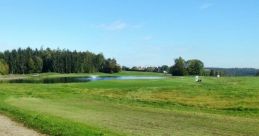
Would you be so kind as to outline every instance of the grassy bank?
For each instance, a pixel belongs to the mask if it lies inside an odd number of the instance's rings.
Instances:
[[[202,83],[195,83],[193,77],[187,77],[181,78],[177,77],[157,80],[127,80],[101,81],[84,83],[64,84],[10,84],[4,83],[0,84],[0,111],[23,123],[40,131],[52,135],[150,135],[250,135],[254,136],[259,135],[259,78],[251,77],[238,77],[240,78],[228,77],[219,79],[215,78],[205,77]],[[142,75],[157,76],[162,74],[151,73],[124,72],[116,75]],[[42,74],[42,77],[85,76],[89,74],[71,74],[67,75],[53,74]]]

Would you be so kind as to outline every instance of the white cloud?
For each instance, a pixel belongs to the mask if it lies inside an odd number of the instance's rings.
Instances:
[[[97,27],[107,30],[115,31],[122,30],[128,27],[128,24],[125,22],[118,20],[111,23],[98,25],[100,26]]]
[[[201,5],[200,8],[200,9],[204,10],[209,8],[213,6],[213,4],[211,3],[205,3]]]

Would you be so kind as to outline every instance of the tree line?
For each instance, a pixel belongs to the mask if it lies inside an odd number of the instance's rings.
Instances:
[[[132,68],[126,66],[122,66],[122,70],[125,71],[132,71],[147,72],[153,72],[164,73],[162,72],[167,71],[169,70],[169,66],[165,65],[163,65],[161,66],[156,67],[150,66],[146,67],[142,67],[138,66],[140,67],[135,66],[131,67]]]
[[[216,75],[225,76],[259,76],[259,70],[254,68],[215,68],[209,67],[205,68],[203,63],[202,61],[197,59],[193,59],[185,61],[182,57],[180,57],[174,60],[174,65],[170,66],[165,65],[154,67],[151,66],[147,67],[141,67],[135,66],[130,68],[125,66],[122,66],[122,70],[128,71],[132,71],[151,72],[157,72],[162,73],[165,71],[168,73],[173,75],[174,76],[181,76],[192,75],[211,76],[218,76]]]
[[[252,68],[205,68],[208,69],[215,71],[219,71],[223,72],[225,76],[255,76],[258,71],[258,69]]]
[[[174,65],[172,66],[164,65],[156,67],[139,67],[135,66],[131,68],[124,66],[122,66],[122,70],[129,71],[136,71],[149,72],[153,72],[164,73],[164,72],[172,74],[174,76],[178,76],[195,75],[203,75],[207,74],[204,68],[204,66],[203,62],[197,59],[193,59],[185,61],[182,57],[178,57],[180,58],[175,59]]]
[[[5,52],[0,52],[0,74],[20,74],[39,73],[46,72],[69,73],[91,73],[96,72],[115,73],[119,72],[121,69],[116,60],[110,58],[106,59],[103,54],[96,54],[88,51],[82,52],[66,50],[61,50],[59,49],[53,50],[49,48],[43,49],[37,50],[39,49],[33,49],[29,48],[24,49],[18,48],[20,49],[9,50],[3,51]]]
[[[125,66],[122,66],[122,70],[127,71],[134,71],[149,72],[168,73],[174,76],[180,76],[193,75],[210,76],[214,76],[221,75],[221,76],[225,75],[225,72],[223,70],[219,69],[214,69],[206,68],[205,69],[204,64],[201,60],[195,59],[193,59],[185,61],[182,57],[180,57],[174,60],[174,65],[171,66],[165,65],[154,67],[151,66],[147,67],[139,67],[135,66],[130,68]]]

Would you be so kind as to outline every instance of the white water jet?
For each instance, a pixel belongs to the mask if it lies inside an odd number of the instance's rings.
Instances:
[[[92,79],[96,79],[98,77],[96,75],[92,75],[90,76]]]

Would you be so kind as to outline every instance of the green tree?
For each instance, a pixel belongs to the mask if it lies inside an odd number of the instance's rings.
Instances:
[[[42,71],[43,66],[43,62],[41,58],[37,56],[35,56],[34,59],[34,72],[37,73],[41,73]]]
[[[202,61],[195,59],[191,60],[189,60],[186,62],[187,66],[187,70],[189,75],[202,75],[202,73],[204,69],[204,65]]]
[[[122,66],[121,70],[122,69],[124,71],[130,71],[130,68],[126,66]]]
[[[26,70],[27,68],[27,73],[33,73],[35,70],[35,66],[34,62],[32,58],[29,58],[27,63],[27,67]]]
[[[215,76],[215,71],[214,70],[210,70],[210,76]]]
[[[169,72],[169,66],[165,65],[163,65],[161,66],[159,71],[162,73],[165,72],[163,71]]]
[[[97,69],[98,71],[97,72],[101,71],[103,68],[104,62],[105,64],[105,59],[103,55],[104,54],[97,54],[94,60],[95,67],[99,69]]]
[[[48,48],[45,50],[41,49],[40,51],[41,51],[43,62],[43,68],[42,72],[54,72],[54,59],[52,54],[54,54],[54,50],[53,52],[52,50]],[[56,52],[55,54],[57,54]],[[56,70],[55,72],[57,72]]]
[[[17,52],[18,56],[16,64],[17,63],[18,64],[17,67],[18,65],[17,69],[17,73],[21,74],[25,74],[26,70],[26,55],[25,51],[20,48],[19,48]]]
[[[186,63],[184,59],[181,57],[177,58],[179,59],[175,59],[175,64],[171,67],[171,71],[170,69],[172,75],[175,76],[184,76],[188,74],[186,67]]]
[[[116,73],[121,71],[121,69],[119,65],[117,63],[115,59],[110,59],[110,58],[106,60],[104,65],[103,72],[106,73]]]
[[[0,59],[0,73],[1,75],[5,75],[9,73],[9,67],[7,63],[2,59]]]

